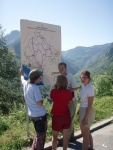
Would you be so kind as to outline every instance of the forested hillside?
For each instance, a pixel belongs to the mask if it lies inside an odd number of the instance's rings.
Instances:
[[[77,77],[79,75],[81,70],[85,69],[89,69],[90,70],[92,74],[101,74],[106,72],[108,74],[112,76],[113,68],[112,70],[113,62],[113,43],[107,43],[107,44],[91,46],[92,47],[82,47],[80,46],[66,51],[62,51],[62,61],[66,62],[68,67],[68,69],[71,73],[76,74]],[[20,59],[20,32],[16,30],[14,32],[13,30],[10,34],[6,35],[6,40],[7,46],[8,46],[14,49],[15,53],[16,53],[16,57]]]
[[[17,107],[20,105],[18,104],[22,102],[22,96],[20,84],[19,73],[20,64],[16,58],[15,53],[14,51],[6,46],[6,41],[4,37],[4,30],[3,32],[1,25],[0,28],[0,65],[1,63],[0,70],[0,102],[0,112],[4,114],[8,114],[12,109],[14,105],[14,103]]]
[[[83,68],[85,69],[89,69],[94,75],[99,74],[108,74],[108,75],[113,77],[113,43],[112,43],[109,48],[108,48],[104,51],[105,52],[100,55],[96,57],[98,58],[92,60],[92,62],[91,62]]]

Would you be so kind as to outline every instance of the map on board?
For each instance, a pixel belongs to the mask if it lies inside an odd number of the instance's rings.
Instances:
[[[56,25],[54,25],[38,22],[30,21],[26,20],[22,20],[20,21],[21,29],[21,63],[24,73],[25,80],[26,79],[28,79],[28,75],[31,69],[37,68],[38,70],[42,71],[43,75],[42,78],[42,82],[38,84],[40,85],[54,85],[54,84],[59,73],[58,70],[58,63],[62,62],[61,61],[61,27]]]

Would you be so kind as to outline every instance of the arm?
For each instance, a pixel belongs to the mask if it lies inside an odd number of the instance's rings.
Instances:
[[[88,97],[88,105],[85,116],[82,122],[82,125],[85,125],[86,124],[91,110],[94,98],[94,96],[90,97]]]
[[[43,100],[41,100],[37,102],[37,104],[38,106],[42,106],[43,104]]]
[[[33,95],[37,105],[39,106],[43,106],[43,100],[39,87],[36,85],[34,85],[33,90]]]
[[[22,82],[24,79],[24,73],[22,69],[20,69],[20,76]]]
[[[73,92],[79,89],[79,87],[75,87],[77,88],[71,88],[70,90]]]

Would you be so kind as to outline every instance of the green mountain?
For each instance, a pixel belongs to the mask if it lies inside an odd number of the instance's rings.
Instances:
[[[62,51],[62,61],[66,63],[69,71],[77,76],[78,76],[83,69],[88,69],[93,74],[97,74],[106,73],[110,75],[112,75],[113,69],[112,71],[113,65],[113,43],[107,43],[107,44],[91,46],[92,47],[83,47],[79,46],[72,49],[66,51]],[[16,30],[14,32],[13,30],[10,34],[6,35],[7,45],[15,50],[17,56],[20,60],[20,32]]]
[[[67,65],[67,68],[69,71],[70,72],[73,74],[76,74],[79,70],[79,66],[78,66],[72,62],[72,61],[68,59],[63,56],[63,51],[62,54],[62,58],[61,58],[63,63],[64,61]]]
[[[79,69],[81,69],[92,61],[92,59],[96,58],[97,56],[101,56],[102,54],[106,49],[107,48],[111,45],[111,43],[109,44],[100,45],[89,47],[77,47],[73,49],[66,51],[65,50],[62,54],[64,58],[65,56],[65,59],[69,59],[67,60],[71,61],[79,67]]]
[[[91,60],[93,61],[89,63],[85,66],[84,65],[84,69],[87,69],[91,71],[94,75],[97,74],[109,74],[107,75],[113,76],[113,42],[101,55],[97,55],[97,57]]]
[[[17,57],[20,58],[20,31],[16,30],[13,30],[11,33],[5,36],[6,40],[6,42],[7,46],[11,47],[15,52]]]

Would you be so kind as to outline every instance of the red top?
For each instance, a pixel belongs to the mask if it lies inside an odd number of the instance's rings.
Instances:
[[[51,113],[56,116],[62,116],[66,114],[67,114],[71,113],[69,111],[68,105],[70,100],[71,102],[72,98],[72,92],[69,90],[54,89],[53,89],[50,94],[50,98],[52,99],[53,103],[53,105]]]

